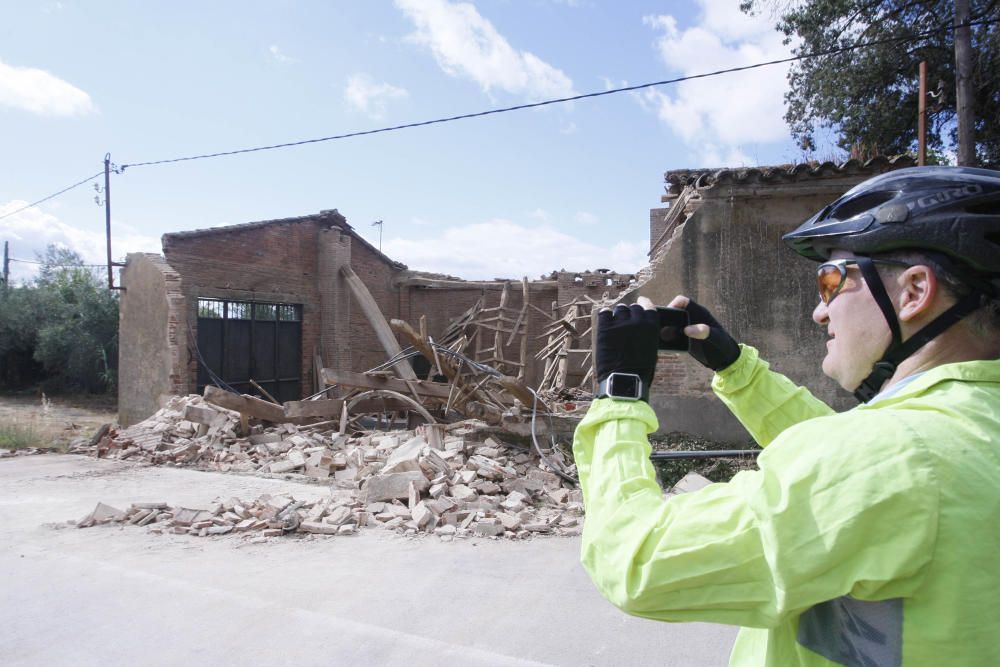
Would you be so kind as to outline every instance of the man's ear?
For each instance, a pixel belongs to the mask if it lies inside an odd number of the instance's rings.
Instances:
[[[937,278],[933,270],[925,265],[919,264],[910,267],[901,273],[897,279],[897,285],[899,292],[897,299],[899,310],[898,316],[900,321],[905,322],[910,321],[919,316],[929,314],[933,307],[939,293],[939,287]]]

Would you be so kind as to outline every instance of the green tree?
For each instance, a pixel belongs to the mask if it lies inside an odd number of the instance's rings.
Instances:
[[[942,98],[928,101],[933,110],[928,115],[928,148],[939,153],[954,146],[956,128],[954,32],[948,28],[953,24],[953,0],[741,0],[741,9],[748,13],[771,12],[779,18],[776,27],[794,47],[796,56],[884,40],[902,40],[794,62],[790,71],[785,118],[793,135],[805,151],[815,151],[817,131],[832,130],[840,148],[854,155],[897,154],[917,150],[918,63],[928,61],[928,88],[943,90]],[[977,162],[983,166],[1000,167],[1000,25],[991,22],[1000,19],[997,0],[971,0],[972,31],[974,107]]]
[[[3,364],[0,380],[9,386],[24,384],[26,374],[42,372],[42,384],[46,389],[97,392],[114,390],[117,378],[117,358],[118,296],[105,288],[95,272],[87,268],[76,253],[50,245],[40,260],[42,264],[38,277],[29,284],[7,290],[3,305],[4,316],[0,320],[0,360]]]

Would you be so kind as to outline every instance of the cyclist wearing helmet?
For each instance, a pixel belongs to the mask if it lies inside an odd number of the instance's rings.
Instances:
[[[967,168],[906,168],[865,181],[783,238],[797,253],[817,261],[820,298],[812,317],[829,335],[822,370],[864,403],[840,414],[768,367],[751,346],[737,344],[704,308],[680,295],[670,304],[690,312],[691,356],[715,371],[713,389],[763,447],[758,470],[738,473],[731,481],[663,501],[650,461],[647,434],[659,428],[652,409],[644,401],[656,365],[658,320],[650,301],[599,313],[596,364],[601,390],[575,435],[574,450],[587,509],[581,560],[602,593],[627,613],[665,621],[706,621],[743,626],[731,656],[732,665],[994,665],[1000,652],[999,566],[1000,458],[1000,172]]]

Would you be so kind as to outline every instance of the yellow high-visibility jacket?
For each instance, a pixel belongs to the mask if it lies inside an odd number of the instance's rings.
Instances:
[[[927,371],[888,397],[839,414],[780,374],[772,373],[751,347],[744,345],[739,360],[713,378],[713,389],[763,447],[757,471],[740,472],[730,481],[664,500],[650,462],[647,435],[657,429],[657,419],[647,403],[597,399],[575,432],[574,448],[586,509],[581,560],[597,587],[614,604],[630,614],[665,621],[703,621],[743,626],[733,650],[730,665],[977,666],[1000,664],[1000,360],[947,364]]]

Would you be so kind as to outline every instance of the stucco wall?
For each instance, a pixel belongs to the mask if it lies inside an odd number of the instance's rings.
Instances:
[[[650,277],[637,292],[664,306],[677,294],[685,294],[707,307],[737,340],[757,347],[772,368],[806,387],[837,410],[856,405],[850,395],[821,373],[820,365],[825,353],[825,331],[810,319],[817,300],[814,277],[815,264],[794,254],[779,238],[854,185],[868,177],[867,173],[774,187],[751,185],[709,186],[699,193],[704,201],[658,250],[650,268]],[[661,353],[651,400],[664,432],[680,431],[728,441],[746,441],[750,436],[713,395],[709,386],[712,374],[686,355]]]
[[[124,290],[120,303],[118,408],[120,424],[127,426],[140,421],[159,409],[161,396],[185,391],[184,374],[187,363],[185,346],[186,328],[180,276],[157,255],[130,253],[120,278]]]

